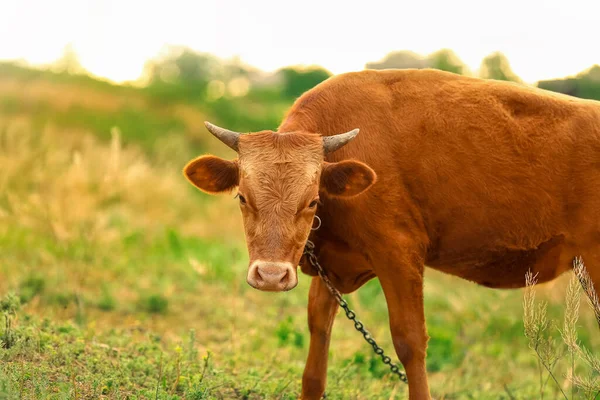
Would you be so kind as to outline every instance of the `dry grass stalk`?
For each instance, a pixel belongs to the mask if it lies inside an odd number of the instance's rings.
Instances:
[[[600,359],[579,342],[577,331],[577,325],[580,314],[581,293],[585,291],[589,303],[600,325],[600,303],[589,275],[580,256],[573,260],[574,273],[567,287],[565,298],[566,305],[561,334],[563,343],[555,343],[548,332],[553,323],[547,317],[547,306],[545,302],[536,303],[535,287],[537,280],[530,270],[526,275],[526,285],[523,302],[525,335],[529,340],[529,346],[536,354],[540,368],[540,399],[544,397],[545,387],[541,367],[545,369],[565,399],[569,399],[553,372],[554,368],[559,360],[565,355],[561,348],[566,348],[570,363],[570,370],[566,380],[571,383],[571,399],[575,399],[575,389],[579,389],[587,399],[596,399],[600,394]],[[577,364],[584,364],[590,372],[587,377],[577,373]]]

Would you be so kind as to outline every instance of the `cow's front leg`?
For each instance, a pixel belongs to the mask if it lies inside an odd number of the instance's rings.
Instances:
[[[338,305],[335,299],[319,276],[314,276],[312,280],[309,293],[308,312],[308,322],[310,334],[310,344],[309,353],[302,380],[302,399],[306,400],[311,399],[320,399],[323,395],[325,388],[327,371],[328,353],[331,331]]]
[[[381,250],[375,263],[377,268],[376,272],[381,284],[387,301],[391,331],[395,350],[406,371],[409,389],[409,400],[430,399],[425,363],[426,352],[428,337],[426,332],[423,301],[423,282],[424,258],[420,246],[408,240],[398,247],[398,243],[390,243]]]

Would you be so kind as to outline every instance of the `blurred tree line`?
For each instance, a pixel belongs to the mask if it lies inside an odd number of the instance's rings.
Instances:
[[[459,57],[451,49],[442,49],[425,57],[409,51],[401,51],[389,53],[384,59],[376,62],[371,62],[366,64],[366,69],[400,69],[413,68],[417,69],[428,68],[432,68],[459,74],[464,75],[474,75]],[[505,55],[499,52],[495,52],[484,58],[479,69],[479,77],[486,79],[491,79],[518,82],[522,80],[513,72],[509,62]]]
[[[211,54],[198,52],[185,47],[168,46],[157,57],[147,62],[140,82],[153,100],[167,107],[171,104],[181,102],[199,106],[220,123],[227,125],[230,129],[246,131],[276,128],[289,105],[303,93],[331,76],[330,72],[320,66],[304,67],[284,67],[273,73],[268,73],[245,64],[237,58],[222,60]],[[475,75],[451,49],[442,49],[425,57],[409,51],[391,52],[381,60],[367,63],[365,69],[380,69],[433,68],[464,75]],[[573,77],[538,82],[537,87],[579,97],[600,100],[600,66],[596,65]],[[506,56],[498,51],[484,58],[477,72],[477,77],[523,83],[512,69]],[[62,58],[51,67],[55,72],[83,77],[87,74],[82,67],[73,48],[67,45]]]
[[[591,99],[600,100],[600,65],[595,65],[587,70],[580,73],[574,77],[553,80],[539,81],[537,86],[544,89],[562,93],[577,97]]]
[[[426,57],[407,51],[392,52],[382,60],[365,64],[367,69],[408,68],[433,68],[460,74],[471,74],[467,67],[454,52],[448,49],[442,49]],[[582,98],[600,100],[600,65],[595,65],[573,77],[551,80],[539,81],[536,85],[540,88]],[[477,73],[480,78],[517,82],[522,83],[522,81],[512,69],[506,56],[498,51],[484,58]]]
[[[330,72],[318,66],[307,68],[285,67],[271,75],[243,64],[239,59],[223,61],[209,54],[198,53],[186,48],[169,47],[164,54],[148,62],[145,73],[148,87],[167,100],[176,98],[201,102],[218,104],[240,97],[248,98],[254,101],[281,102],[288,104],[304,92],[331,76]],[[451,49],[442,49],[427,56],[422,56],[410,51],[391,52],[382,60],[366,63],[365,69],[380,69],[433,68],[464,75],[475,75]],[[574,77],[539,82],[538,87],[583,98],[600,99],[600,66],[596,65]],[[522,83],[521,79],[512,69],[506,56],[499,52],[494,52],[483,59],[477,73],[480,78],[509,81]]]
[[[290,104],[303,93],[331,76],[330,72],[321,67],[285,67],[273,73],[266,73],[243,63],[238,59],[222,60],[210,54],[196,52],[188,48],[171,46],[164,49],[163,53],[156,58],[147,62],[144,70],[143,79],[146,89],[158,102],[162,102],[166,105],[174,101],[181,101],[201,106],[216,118],[218,123],[226,124],[230,129],[246,131],[276,128]]]

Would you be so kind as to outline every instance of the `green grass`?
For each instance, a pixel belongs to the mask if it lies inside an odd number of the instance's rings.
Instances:
[[[258,292],[245,284],[247,258],[239,212],[232,196],[209,197],[190,187],[181,176],[181,168],[194,152],[187,147],[194,136],[187,127],[183,135],[145,141],[138,133],[129,132],[154,121],[140,113],[139,121],[106,132],[114,115],[98,109],[99,125],[90,122],[95,112],[74,113],[58,126],[37,125],[33,113],[16,99],[11,107],[20,111],[0,113],[0,299],[14,293],[21,306],[7,315],[12,323],[8,334],[5,325],[5,315],[0,316],[0,337],[11,337],[10,346],[0,346],[0,399],[296,399],[300,391],[301,377],[309,345],[306,312],[309,278],[301,275],[299,287],[290,292],[278,294]],[[427,270],[425,288],[425,307],[429,332],[428,371],[432,392],[436,399],[539,399],[538,363],[523,333],[522,291],[495,291]],[[382,399],[406,397],[406,386],[389,374],[343,314],[337,316],[333,331],[327,389],[329,399]],[[385,350],[393,356],[385,299],[376,279],[348,297],[348,302]],[[549,302],[548,315],[559,322],[563,318],[565,278],[538,291]],[[600,346],[593,315],[582,307],[578,339],[591,350]],[[557,389],[547,384],[544,399],[559,398]],[[555,371],[567,388],[565,365]],[[60,114],[48,111],[53,121],[60,121]],[[75,118],[82,118],[81,124],[66,125]],[[211,147],[210,142],[199,142],[199,146]]]

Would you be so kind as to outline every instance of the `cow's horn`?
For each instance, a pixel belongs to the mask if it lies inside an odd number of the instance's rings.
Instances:
[[[344,133],[331,136],[324,136],[323,139],[324,153],[327,154],[332,152],[342,147],[356,137],[359,132],[359,129],[354,129],[354,130]]]
[[[217,126],[205,120],[205,125],[208,131],[211,133],[229,147],[237,152],[238,152],[238,148],[239,138],[241,134],[237,132],[231,131]]]

